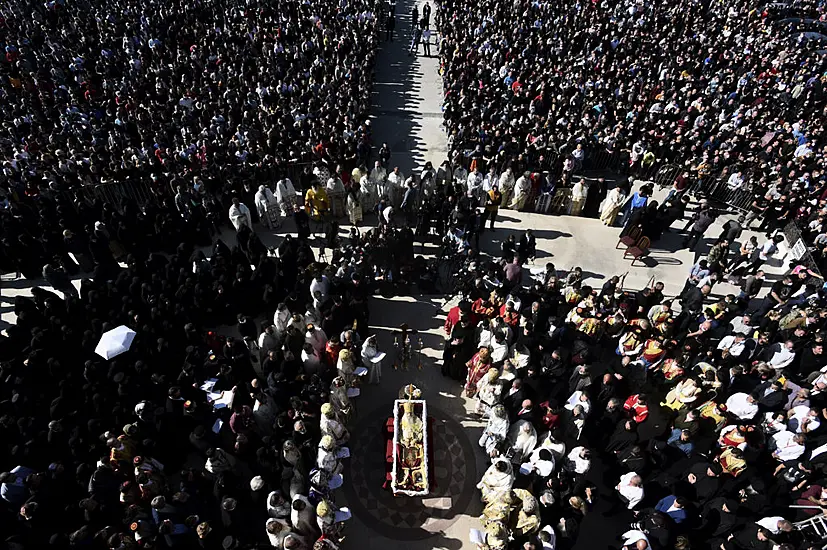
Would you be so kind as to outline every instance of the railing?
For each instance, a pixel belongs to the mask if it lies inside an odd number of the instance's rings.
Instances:
[[[100,184],[92,186],[86,186],[75,189],[72,193],[89,203],[97,200],[120,209],[125,204],[132,203],[141,208],[158,199],[158,192],[152,189],[147,182],[113,182],[115,183]]]
[[[809,509],[813,510],[814,515],[806,520],[793,523],[794,528],[801,532],[806,539],[819,543],[823,543],[827,538],[827,523],[823,514],[823,507],[818,506],[800,505],[792,505],[788,508],[801,509]],[[827,545],[821,545],[822,550],[827,549]]]
[[[124,203],[132,203],[141,207],[172,194],[171,189],[154,189],[148,182],[117,182],[75,188],[62,193],[71,201],[77,196],[89,203],[96,199],[120,209]],[[741,187],[733,189],[727,185],[729,176],[736,167],[725,167],[719,174],[695,178],[689,190],[691,194],[702,194],[711,200],[742,212],[747,211],[752,201],[750,173],[745,170],[744,183]],[[602,144],[587,145],[582,165],[577,173],[595,170],[611,170],[626,173],[630,170],[628,151],[609,151]],[[670,186],[681,173],[690,169],[678,164],[663,164],[656,161],[650,165],[635,168],[629,175],[637,179],[649,180],[662,187]],[[566,213],[570,199],[562,194],[559,187],[554,197],[550,197],[534,192],[526,203],[524,210],[545,213]],[[278,178],[289,177],[298,190],[303,169],[314,164],[309,162],[296,162],[275,167]],[[558,180],[562,170],[563,162],[572,152],[546,152],[545,166],[548,177]],[[337,196],[338,204],[334,206],[337,216],[344,215],[344,201]],[[463,164],[470,165],[470,160],[465,156]],[[497,167],[504,171],[505,166]],[[276,181],[268,181],[271,185]]]
[[[682,173],[686,171],[684,167],[677,164],[668,164],[660,167],[652,178],[651,180],[657,185],[662,188],[667,187],[671,187],[675,181]]]
[[[695,194],[702,194],[712,201],[724,204],[741,212],[746,212],[752,202],[751,172],[743,173],[744,183],[737,188],[729,187],[728,182],[729,178],[737,167],[729,165],[716,175],[709,175],[697,178],[688,192]]]
[[[662,187],[670,186],[682,172],[694,172],[687,164],[669,163],[665,164],[658,160],[646,165],[630,165],[629,150],[609,150],[601,143],[586,143],[583,148],[584,154],[582,163],[574,168],[577,173],[601,170],[615,171],[635,179],[652,181]],[[750,177],[753,170],[748,166],[744,167],[740,166],[727,166],[717,174],[695,177],[693,183],[688,191],[693,194],[703,194],[711,200],[725,205],[741,212],[747,211],[752,201]],[[572,143],[557,151],[546,151],[543,166],[537,167],[528,167],[532,172],[541,171],[547,172],[551,178],[558,179],[562,171],[563,162],[573,153]],[[734,169],[743,169],[745,184],[737,188],[730,188],[726,182]],[[538,206],[540,211],[559,209],[542,203]],[[525,210],[534,210],[533,200],[540,197],[534,197],[526,203]],[[464,155],[460,161],[466,168],[470,168],[470,159]],[[498,171],[503,171],[509,163],[497,167]],[[473,150],[468,144],[464,144],[467,151]]]

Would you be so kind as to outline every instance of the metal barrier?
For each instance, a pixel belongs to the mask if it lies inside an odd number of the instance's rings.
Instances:
[[[615,170],[618,162],[618,156],[616,152],[607,150],[603,147],[598,146],[596,147],[587,147],[587,153],[583,168],[583,170]]]
[[[661,188],[671,187],[677,178],[685,171],[682,166],[675,164],[668,164],[660,167],[652,179],[653,182]]]
[[[537,196],[533,206],[536,213],[548,214],[553,204],[553,200],[556,196],[556,193],[552,193],[548,192],[544,193],[540,192]]]
[[[141,208],[150,203],[160,199],[159,194],[146,182],[117,182],[111,183],[77,187],[60,193],[63,198],[70,203],[77,199],[89,204],[98,201],[121,210],[124,205],[131,203]]]
[[[151,203],[163,200],[164,196],[173,196],[173,190],[166,187],[154,188],[147,182],[126,181],[76,187],[58,193],[68,202],[72,202],[77,198],[89,204],[97,200],[120,210],[124,204],[131,203],[141,207]],[[300,184],[303,171],[305,167],[314,166],[309,162],[298,162],[276,166],[275,170],[276,176],[270,181],[263,182],[274,186],[277,180],[286,177],[290,179],[297,190],[303,191]],[[338,197],[331,196],[332,202],[337,202],[336,208],[339,216],[344,215],[344,196]]]
[[[738,188],[731,188],[725,185],[718,185],[710,195],[713,200],[725,204],[729,207],[737,210],[742,213],[747,211],[752,201],[752,196],[751,189],[746,189],[742,187]]]
[[[750,173],[744,175],[744,183],[738,187],[730,187],[728,183],[729,178],[732,173],[738,167],[731,166],[725,168],[716,175],[711,175],[697,179],[690,189],[691,194],[702,194],[710,200],[723,204],[740,212],[746,212],[749,208],[752,202],[752,187],[750,181]]]
[[[546,213],[563,214],[569,214],[572,192],[570,188],[561,188],[556,190],[555,196],[551,199],[551,203]]]
[[[103,202],[118,207],[125,203],[132,202],[142,207],[156,199],[156,195],[146,182],[116,182],[118,183],[102,184],[89,188],[83,189]]]

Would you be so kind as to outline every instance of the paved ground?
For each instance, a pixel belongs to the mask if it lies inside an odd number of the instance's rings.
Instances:
[[[437,167],[447,155],[446,136],[442,129],[442,81],[438,71],[439,67],[438,50],[434,44],[431,48],[431,57],[422,57],[423,48],[419,44],[416,57],[407,55],[410,43],[412,7],[418,3],[420,16],[425,2],[413,0],[399,0],[396,5],[397,23],[393,42],[387,41],[383,43],[377,59],[377,68],[373,99],[374,142],[377,147],[386,142],[391,150],[390,167],[398,166],[406,176],[414,169],[421,170],[429,160]],[[434,24],[435,14],[431,14],[431,24]],[[436,36],[430,39],[436,43]]]
[[[443,321],[447,306],[441,298],[416,296],[387,299],[379,297],[372,300],[372,329],[379,334],[379,345],[393,355],[391,330],[404,322],[419,330],[422,341],[423,368],[397,372],[386,364],[381,385],[365,387],[357,403],[358,413],[353,435],[352,458],[346,472],[346,483],[337,503],[351,506],[355,516],[348,526],[345,548],[450,549],[471,548],[467,530],[480,526],[476,518],[481,509],[475,484],[487,465],[477,443],[483,425],[469,414],[471,402],[460,396],[460,385],[441,376],[437,361],[441,354]],[[607,276],[626,274],[625,287],[639,290],[653,278],[666,284],[666,295],[679,293],[687,272],[698,256],[679,249],[680,237],[669,233],[653,251],[647,265],[631,267],[616,247],[619,229],[604,227],[598,220],[505,211],[500,214],[497,231],[485,233],[480,241],[483,252],[498,254],[501,241],[511,234],[518,236],[527,228],[533,228],[537,237],[537,268],[551,261],[561,270],[582,266],[586,282],[600,287]],[[446,139],[441,127],[441,89],[437,58],[407,57],[412,0],[398,2],[396,42],[384,44],[378,60],[374,127],[376,143],[387,142],[392,150],[391,166],[399,166],[406,174],[430,160],[437,166],[446,154]],[[384,451],[380,432],[400,388],[410,382],[422,389],[434,421],[437,489],[426,499],[395,498],[381,490]],[[2,324],[14,322],[11,299],[16,294],[28,294],[33,282],[3,280],[0,301]],[[581,528],[590,534],[578,544],[578,548],[607,548],[613,535],[601,529],[601,516],[594,513]],[[281,235],[293,228],[289,220],[277,234],[258,228],[266,245],[276,246]],[[714,292],[720,295],[736,290],[728,285],[719,285]],[[223,238],[232,246],[234,237],[227,231]],[[717,236],[720,223],[709,232]]]

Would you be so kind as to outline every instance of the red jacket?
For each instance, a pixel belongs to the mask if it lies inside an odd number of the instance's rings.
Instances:
[[[639,395],[636,394],[629,397],[624,404],[624,409],[630,412],[634,421],[639,424],[646,420],[648,416],[648,405],[639,402]]]
[[[444,328],[446,334],[450,335],[453,328],[460,320],[460,310],[459,306],[453,306],[449,311],[443,328]]]

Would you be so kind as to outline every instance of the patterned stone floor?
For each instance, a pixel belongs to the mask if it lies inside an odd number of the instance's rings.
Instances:
[[[382,488],[385,473],[384,456],[383,426],[388,417],[389,407],[379,409],[364,417],[354,430],[350,445],[352,455],[345,473],[350,482],[344,485],[348,504],[354,514],[367,526],[384,536],[394,540],[406,541],[423,540],[446,530],[468,508],[478,476],[473,448],[461,425],[441,410],[428,404],[428,414],[433,418],[434,470],[437,486],[429,496],[420,498],[402,496],[394,497],[390,491]]]

